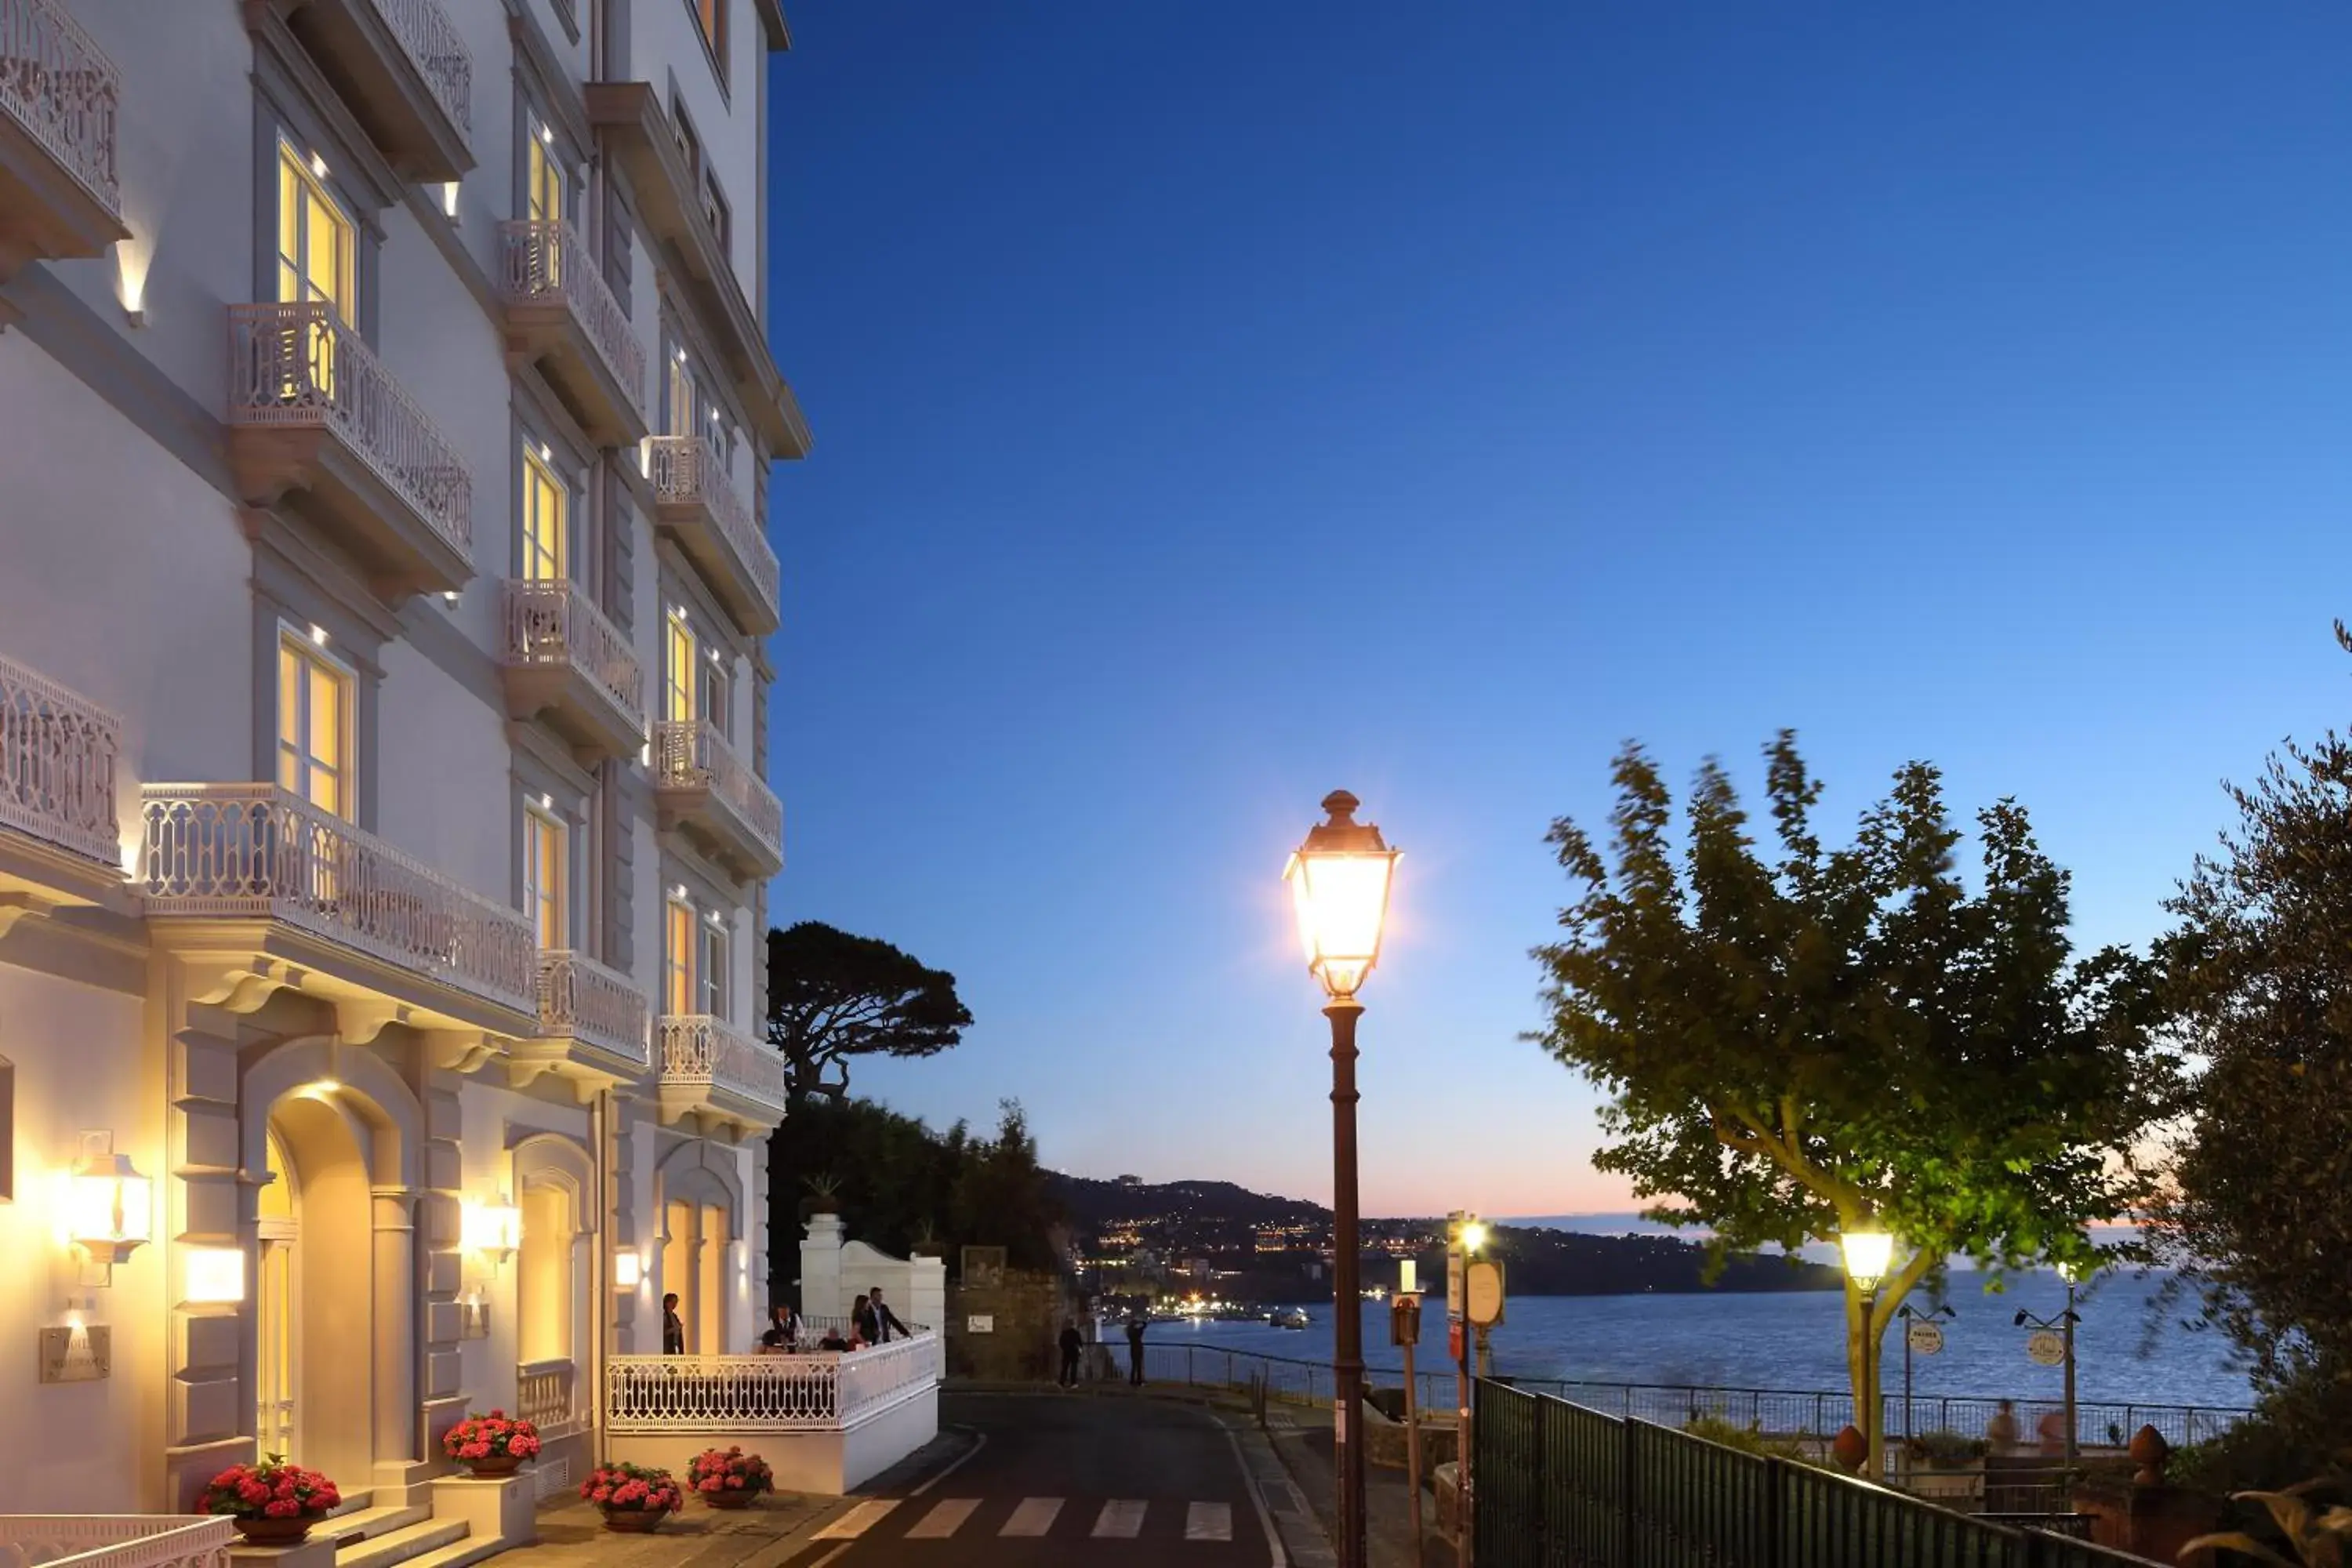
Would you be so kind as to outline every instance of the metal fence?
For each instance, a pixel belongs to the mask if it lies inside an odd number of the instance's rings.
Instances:
[[[1748,1453],[1633,1417],[1614,1415],[1504,1384],[1484,1381],[1475,1398],[1474,1515],[1477,1558],[1484,1568],[2144,1568],[2147,1561],[2046,1530],[2019,1527],[1960,1514],[1799,1461]]]

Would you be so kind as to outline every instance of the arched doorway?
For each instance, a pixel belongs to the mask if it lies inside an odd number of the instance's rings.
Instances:
[[[374,1274],[371,1224],[370,1128],[323,1093],[286,1096],[268,1114],[265,1143],[268,1170],[257,1204],[256,1436],[259,1451],[284,1455],[358,1488],[374,1470]]]

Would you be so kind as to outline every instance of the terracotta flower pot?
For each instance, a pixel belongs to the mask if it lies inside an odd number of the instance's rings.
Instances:
[[[500,1478],[514,1475],[522,1464],[521,1458],[511,1454],[464,1461],[469,1466],[473,1475],[478,1478]]]
[[[757,1495],[753,1491],[742,1489],[702,1493],[704,1500],[711,1507],[725,1510],[739,1510],[750,1507]]]
[[[299,1543],[306,1538],[315,1521],[309,1516],[286,1517],[236,1517],[235,1525],[245,1539],[257,1544],[286,1545]]]
[[[649,1510],[625,1510],[604,1509],[603,1512],[604,1528],[617,1532],[651,1532],[658,1527],[665,1516],[662,1512]]]

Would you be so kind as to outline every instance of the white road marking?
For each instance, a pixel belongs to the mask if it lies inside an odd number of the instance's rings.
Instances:
[[[1099,1539],[1133,1539],[1139,1534],[1144,1521],[1148,1504],[1144,1500],[1114,1500],[1105,1503],[1091,1531],[1092,1537]]]
[[[1024,1498],[998,1533],[1003,1537],[1043,1537],[1049,1531],[1063,1505],[1061,1498]]]
[[[947,1499],[938,1503],[907,1532],[907,1539],[941,1539],[952,1536],[979,1507],[981,1499]]]
[[[1249,1497],[1270,1551],[1270,1568],[1288,1568],[1287,1554],[1257,1481],[1251,1471],[1237,1435],[1231,1426],[1218,1422],[1229,1443],[1239,1472],[1248,1489]]]
[[[864,1501],[815,1533],[813,1540],[852,1540],[859,1538],[896,1507],[898,1499],[877,1499]]]
[[[1195,1502],[1189,1505],[1184,1538],[1189,1541],[1231,1542],[1233,1528],[1231,1504],[1223,1502]]]

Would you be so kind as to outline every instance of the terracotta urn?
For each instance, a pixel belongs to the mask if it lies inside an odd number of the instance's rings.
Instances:
[[[235,1519],[236,1527],[247,1541],[258,1544],[289,1545],[302,1542],[316,1521],[313,1517],[299,1515],[293,1517],[240,1516]]]
[[[472,1473],[478,1479],[503,1478],[516,1474],[523,1461],[513,1454],[466,1460]]]
[[[700,1494],[710,1507],[725,1510],[740,1510],[749,1508],[754,1500],[756,1493],[744,1489],[732,1489]]]
[[[603,1510],[604,1528],[615,1532],[650,1532],[656,1530],[665,1516],[662,1511],[652,1510],[618,1510],[607,1509]]]
[[[1865,1468],[1868,1456],[1867,1441],[1854,1426],[1849,1424],[1837,1434],[1832,1444],[1831,1453],[1835,1461],[1847,1471],[1858,1474]]]

